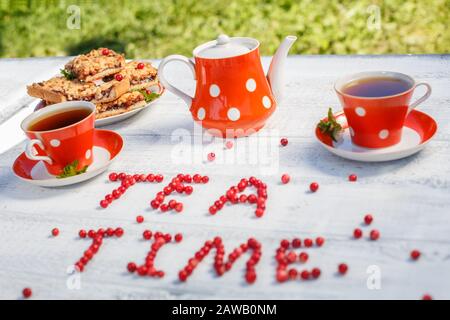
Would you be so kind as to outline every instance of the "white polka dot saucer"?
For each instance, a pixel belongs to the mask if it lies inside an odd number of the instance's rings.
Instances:
[[[82,182],[90,179],[104,172],[121,151],[123,146],[123,139],[118,133],[107,130],[100,130],[96,129],[94,135],[94,143],[93,154],[88,156],[93,156],[93,163],[90,165],[85,173],[70,177],[64,178],[57,178],[56,176],[49,174],[45,166],[42,161],[31,160],[26,156],[24,151],[16,160],[13,165],[13,171],[16,176],[23,181],[36,185],[46,187],[57,187],[70,185]]]
[[[413,110],[409,114],[406,119],[403,129],[402,137],[400,142],[393,146],[382,148],[371,149],[358,146],[352,143],[351,138],[351,133],[344,112],[336,113],[334,116],[344,129],[344,132],[341,140],[337,142],[333,141],[328,135],[323,134],[317,127],[314,134],[321,145],[334,154],[347,159],[366,162],[378,162],[395,160],[407,157],[421,151],[434,136],[437,130],[437,124],[433,118],[426,114],[417,110]],[[385,133],[379,133],[382,135]]]

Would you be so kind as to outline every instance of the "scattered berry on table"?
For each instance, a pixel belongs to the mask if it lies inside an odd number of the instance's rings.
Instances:
[[[350,182],[354,182],[357,181],[357,176],[356,174],[353,174],[349,175],[348,179]]]
[[[55,237],[59,235],[59,229],[57,228],[53,228],[52,231],[52,235]]]
[[[373,240],[378,240],[380,236],[380,232],[377,230],[375,229],[371,231],[370,234],[370,239]]]
[[[183,237],[181,233],[177,233],[174,238],[176,242],[181,242],[183,238]]]
[[[411,259],[416,260],[418,260],[420,258],[421,254],[421,252],[420,251],[415,249],[416,250],[412,250],[410,254]]]
[[[214,161],[216,156],[215,153],[212,152],[207,155],[208,161]]]
[[[361,238],[363,234],[362,230],[358,228],[356,228],[353,233],[354,238],[357,239]]]
[[[290,179],[290,176],[287,174],[283,174],[281,178],[282,183],[285,184],[289,183]]]
[[[433,300],[432,296],[428,294],[425,294],[422,296],[422,300]]]
[[[348,269],[348,268],[347,264],[343,263],[342,263],[338,265],[338,272],[343,275],[347,273]]]
[[[31,288],[24,288],[22,292],[24,298],[30,298],[32,294],[32,292]]]
[[[373,216],[371,214],[367,214],[366,216],[365,214],[364,221],[366,225],[370,225],[371,224],[373,220]]]
[[[310,184],[310,191],[312,192],[316,192],[319,188],[319,184],[316,182],[314,182]]]
[[[143,233],[143,238],[146,240],[150,240],[152,236],[152,232],[149,230],[145,230]]]
[[[288,139],[287,138],[283,138],[280,140],[280,144],[283,146],[289,145],[288,144]]]
[[[112,173],[110,173],[109,176],[109,180],[113,182],[117,181],[118,177],[118,174],[114,172]]]
[[[144,217],[142,215],[138,215],[136,218],[136,222],[139,223],[143,223],[144,221]]]
[[[233,141],[229,141],[231,140],[227,141],[225,144],[225,146],[227,149],[231,149],[232,148],[234,144],[233,145]]]

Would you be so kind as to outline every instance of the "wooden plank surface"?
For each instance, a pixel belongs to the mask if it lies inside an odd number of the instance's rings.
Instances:
[[[450,269],[450,94],[450,55],[425,56],[291,56],[286,63],[286,98],[258,136],[237,140],[232,150],[223,150],[223,140],[204,136],[199,128],[194,126],[187,108],[182,101],[169,93],[150,109],[133,118],[107,128],[119,132],[125,139],[125,148],[110,170],[134,173],[161,172],[168,179],[180,172],[208,174],[211,181],[206,185],[194,186],[195,192],[189,197],[174,197],[184,202],[184,211],[180,214],[154,212],[147,204],[163,185],[143,184],[134,186],[124,197],[105,210],[98,209],[98,201],[116,185],[107,181],[107,173],[79,185],[55,189],[46,189],[28,185],[16,179],[11,172],[11,164],[23,148],[23,142],[0,155],[0,299],[18,299],[23,287],[32,286],[35,299],[97,299],[256,298],[279,299],[351,298],[362,299],[418,299],[427,292],[437,299],[449,299]],[[330,154],[315,142],[312,135],[315,124],[326,112],[328,106],[340,109],[332,87],[333,82],[342,75],[365,70],[390,70],[404,72],[419,80],[429,82],[433,88],[433,96],[419,109],[431,114],[440,125],[436,137],[421,153],[406,159],[387,163],[367,164],[344,160]],[[257,267],[258,281],[250,287],[244,281],[245,257],[237,262],[231,271],[218,279],[212,271],[212,256],[204,260],[187,283],[178,283],[177,274],[203,242],[217,235],[223,236],[227,252],[253,235],[263,243],[263,256]],[[321,267],[322,275],[318,281],[276,283],[274,254],[281,238],[320,236],[327,238],[323,248],[309,249],[310,261],[300,268]],[[269,195],[265,217],[256,220],[251,206],[226,207],[215,216],[208,215],[208,207],[231,185],[253,174],[267,182]],[[138,278],[125,271],[128,261],[142,262],[150,244],[141,240],[142,231],[146,228],[185,235],[183,242],[162,247],[155,264],[167,273],[163,279]],[[80,277],[81,289],[71,289],[66,283],[74,280],[66,271],[83,253],[91,241],[77,239],[78,229],[119,226],[126,230],[122,239],[108,239]],[[370,211],[376,219],[371,227],[362,227],[366,236],[373,227],[381,231],[381,240],[374,242],[365,239],[351,240],[353,229],[360,226],[363,216]],[[191,93],[193,82],[188,70],[179,65],[169,67],[169,78]],[[377,266],[381,273],[381,289],[372,291],[367,285],[369,266]],[[51,59],[16,60],[42,67],[57,67]],[[336,276],[336,267],[341,261],[350,265],[346,277]],[[409,252],[416,247],[424,254],[418,262],[409,261]],[[320,190],[313,195],[307,192],[310,181],[320,182]],[[282,173],[289,173],[292,178],[290,185],[279,184]],[[14,64],[0,60],[0,70],[14,70]],[[216,152],[217,160],[212,163],[204,161],[207,152]],[[281,149],[278,145],[281,136],[289,137],[289,146]],[[347,182],[347,175],[355,172],[360,179],[355,183]],[[52,227],[58,227],[62,232],[56,239],[50,236]],[[140,226],[134,221],[137,214],[145,215],[145,222]],[[2,134],[1,143],[9,143],[9,135]],[[19,73],[20,83],[26,83],[26,75]],[[249,155],[259,154],[255,163]],[[266,68],[270,59],[263,58]]]

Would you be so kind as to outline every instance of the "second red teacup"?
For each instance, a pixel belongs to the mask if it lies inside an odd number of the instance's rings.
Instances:
[[[400,141],[405,120],[409,112],[429,97],[431,93],[431,86],[425,82],[417,83],[408,75],[396,72],[380,71],[375,71],[371,72],[363,72],[344,77],[337,81],[335,85],[335,90],[341,102],[348,122],[351,138],[353,143],[360,146],[370,148],[377,148],[388,147],[396,144]],[[423,85],[427,90],[423,96],[413,103],[409,103],[416,87]]]
[[[24,119],[21,125],[22,129],[29,139],[26,147],[25,154],[29,159],[38,161],[43,160],[48,172],[53,175],[61,175],[68,165],[74,166],[75,170],[82,171],[93,163],[94,120],[95,122],[95,105],[90,102],[82,101],[72,101],[51,105],[33,113]]]

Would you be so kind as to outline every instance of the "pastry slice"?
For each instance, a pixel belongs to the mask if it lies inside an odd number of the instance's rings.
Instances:
[[[38,98],[52,104],[67,101],[79,100],[90,101],[97,103],[109,102],[115,100],[123,94],[129,91],[130,87],[129,80],[124,78],[122,81],[113,80],[107,83],[104,83],[98,86],[91,82],[82,82],[78,80],[69,80],[63,76],[55,77],[43,82],[35,83],[27,87],[28,95]]]
[[[157,73],[157,69],[153,67],[151,63],[145,62],[132,61],[125,64],[124,69],[120,73],[124,78],[128,78],[130,81],[131,90],[145,89],[157,84],[158,84]]]
[[[124,56],[110,49],[104,48],[98,48],[100,49],[95,49],[86,54],[79,55],[66,64],[65,67],[66,72],[75,78],[79,80],[88,82],[97,80],[117,73],[121,71],[125,65],[125,60]]]
[[[146,104],[144,95],[138,91],[134,91],[123,94],[117,100],[105,103],[96,103],[96,119],[104,118],[120,114],[139,108],[144,107]]]

